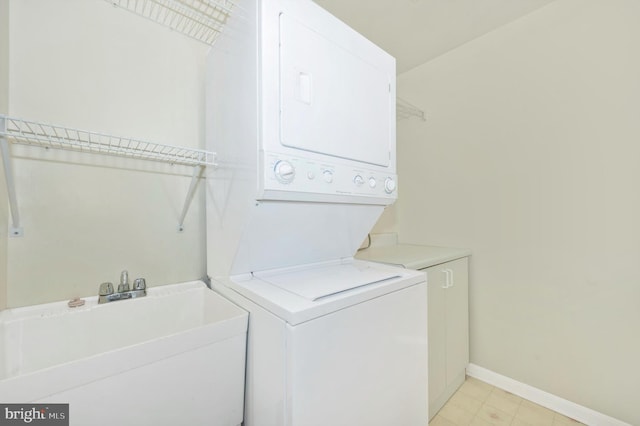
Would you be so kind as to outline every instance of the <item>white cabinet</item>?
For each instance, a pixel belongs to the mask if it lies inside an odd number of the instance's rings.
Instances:
[[[428,291],[428,329],[429,407],[429,417],[432,418],[465,380],[465,373],[469,360],[468,293],[468,259],[465,257],[422,269],[427,273]]]
[[[397,243],[397,236],[393,234],[372,235],[372,246],[358,252],[356,256],[360,259],[386,263],[427,272],[428,294],[428,382],[429,416],[431,420],[464,381],[469,358],[468,261],[471,251],[467,249],[461,249]]]

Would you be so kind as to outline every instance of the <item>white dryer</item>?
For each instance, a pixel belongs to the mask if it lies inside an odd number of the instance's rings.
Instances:
[[[248,339],[245,425],[260,426],[396,426],[427,425],[427,288],[422,273],[358,260],[345,260],[234,277],[214,283],[214,289],[250,312],[250,330]]]

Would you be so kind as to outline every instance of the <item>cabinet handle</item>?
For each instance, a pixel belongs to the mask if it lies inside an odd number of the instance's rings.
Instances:
[[[442,272],[444,275],[444,283],[441,287],[441,288],[446,289],[449,287],[449,281],[450,283],[449,274],[449,270],[447,269],[443,269]]]
[[[451,269],[443,269],[442,272],[444,273],[445,277],[445,281],[443,286],[442,287],[443,289],[447,289],[453,287],[454,283],[453,274],[453,270]]]

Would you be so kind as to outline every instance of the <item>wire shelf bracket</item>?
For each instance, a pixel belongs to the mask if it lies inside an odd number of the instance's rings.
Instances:
[[[396,100],[396,119],[398,120],[407,119],[412,117],[416,117],[423,121],[426,121],[425,114],[421,109],[401,98],[397,97]]]
[[[20,221],[13,169],[9,146],[9,141],[18,144],[27,145],[89,153],[118,156],[180,165],[193,166],[194,170],[182,212],[179,219],[178,229],[181,233],[184,229],[184,221],[197,186],[198,182],[202,177],[204,170],[207,166],[216,167],[216,154],[209,151],[161,144],[140,140],[75,129],[0,115],[0,151],[2,155],[8,197],[12,223],[9,234],[14,237],[23,236],[23,229],[20,225]]]
[[[184,231],[184,221],[185,219],[198,184],[204,172],[205,167],[201,165],[194,167],[192,176],[190,184],[180,217],[177,229],[180,233]]]
[[[213,45],[218,36],[222,31],[232,11],[234,4],[234,0],[104,0],[111,4],[169,28],[208,45]]]
[[[0,142],[0,151],[2,155],[7,191],[12,222],[9,228],[9,235],[12,237],[20,237],[24,235],[22,226],[20,228],[20,220],[15,187],[14,176],[11,158],[10,159],[8,140],[3,131],[6,129],[6,120],[4,116],[0,115]]]

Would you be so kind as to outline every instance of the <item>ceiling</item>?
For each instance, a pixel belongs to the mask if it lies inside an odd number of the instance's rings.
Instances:
[[[314,1],[391,54],[396,57],[398,74],[409,70],[467,42],[556,0],[316,0]]]

